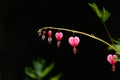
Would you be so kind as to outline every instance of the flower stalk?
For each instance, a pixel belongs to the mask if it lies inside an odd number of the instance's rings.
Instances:
[[[100,38],[95,36],[96,35],[86,33],[84,32],[79,31],[75,30],[74,30],[63,28],[49,27],[45,27],[41,28],[36,32],[39,33],[43,30],[46,29],[50,29],[61,30],[70,32],[84,35],[88,37],[90,37],[103,43],[107,45],[113,49],[114,50],[118,52],[117,54],[120,54],[120,51],[115,47],[113,46],[115,45],[112,45],[104,40]]]

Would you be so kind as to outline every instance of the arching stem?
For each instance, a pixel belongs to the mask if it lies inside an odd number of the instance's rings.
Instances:
[[[115,47],[102,39],[90,34],[83,32],[69,29],[63,28],[50,27],[42,27],[44,28],[40,28],[38,31],[39,34],[43,29],[53,29],[67,31],[69,32],[81,34],[92,38],[101,42],[109,46],[113,49],[119,53],[116,54],[120,54],[120,51]]]

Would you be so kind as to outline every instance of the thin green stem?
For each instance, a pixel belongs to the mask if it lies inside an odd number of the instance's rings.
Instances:
[[[50,27],[44,27],[38,30],[38,34],[39,33],[44,29],[51,29],[62,30],[70,32],[75,33],[81,34],[92,38],[101,42],[109,46],[113,49],[119,53],[116,54],[120,54],[120,52],[117,48],[105,41],[100,38],[97,37],[92,34],[93,35],[83,32],[74,30],[63,28]]]
[[[112,44],[114,45],[114,43],[110,34],[110,33],[107,28],[104,22],[102,22],[106,31],[108,36],[110,39]]]

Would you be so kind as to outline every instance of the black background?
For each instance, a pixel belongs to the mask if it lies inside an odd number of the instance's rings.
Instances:
[[[78,51],[76,55],[73,54],[72,49],[68,42],[68,38],[73,35],[71,34],[73,33],[63,31],[64,35],[63,39],[61,43],[61,47],[58,49],[56,45],[56,41],[54,36],[53,35],[53,40],[51,45],[48,44],[47,39],[43,42],[41,42],[41,38],[40,37],[39,38],[37,33],[38,29],[43,27],[44,26],[51,26],[67,28],[85,32],[91,34],[93,34],[107,41],[107,42],[111,42],[110,41],[103,26],[94,12],[86,3],[89,2],[93,2],[97,3],[100,8],[104,7],[111,12],[111,15],[106,24],[110,32],[112,37],[115,38],[119,37],[120,33],[119,32],[119,17],[120,19],[119,12],[119,2],[115,2],[112,0],[70,0],[34,0],[30,1],[20,0],[1,0],[0,3],[0,37],[1,35],[0,42],[0,80],[24,80],[25,75],[24,70],[25,66],[31,65],[32,60],[39,58],[45,58],[49,64],[51,62],[56,62],[56,65],[52,73],[47,76],[50,77],[60,72],[64,73],[60,80],[69,80],[67,79],[80,80],[80,79],[84,80],[88,78],[91,79],[105,79],[118,80],[120,79],[119,74],[120,74],[119,63],[116,64],[116,69],[118,69],[114,72],[111,71],[111,65],[107,62],[106,57],[109,53],[112,53],[106,50],[107,45],[104,44],[100,42],[80,34],[74,34],[78,36],[79,36],[81,41],[78,47],[77,46]],[[53,34],[58,31],[57,30],[53,30]]]

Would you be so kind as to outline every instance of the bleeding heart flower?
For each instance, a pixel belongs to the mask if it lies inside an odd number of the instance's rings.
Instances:
[[[79,37],[75,36],[76,37],[69,37],[68,41],[71,46],[73,46],[73,51],[75,55],[77,51],[76,47],[78,46],[78,45],[80,41]]]
[[[45,38],[46,31],[44,31],[46,30],[42,31],[42,42]]]
[[[56,32],[55,36],[57,40],[57,47],[60,47],[61,42],[60,44],[60,42],[63,37],[63,33],[61,32]]]
[[[75,36],[76,37],[71,37],[69,38],[69,42],[71,46],[75,47],[79,44],[80,40],[79,37]]]
[[[115,55],[109,54],[107,57],[108,62],[113,65],[114,63],[115,65],[117,61],[113,59],[118,57],[116,56],[118,55],[113,54]]]
[[[113,54],[115,55],[109,54],[107,57],[108,62],[112,65],[112,71],[115,71],[115,65],[117,62],[117,60],[115,60],[117,57],[117,55]]]
[[[52,31],[50,29],[48,32],[48,42],[51,43],[52,39]]]
[[[50,29],[48,32],[48,37],[51,37],[52,35],[52,31]]]
[[[56,32],[55,36],[58,42],[59,41],[63,38],[63,33],[61,32]]]

